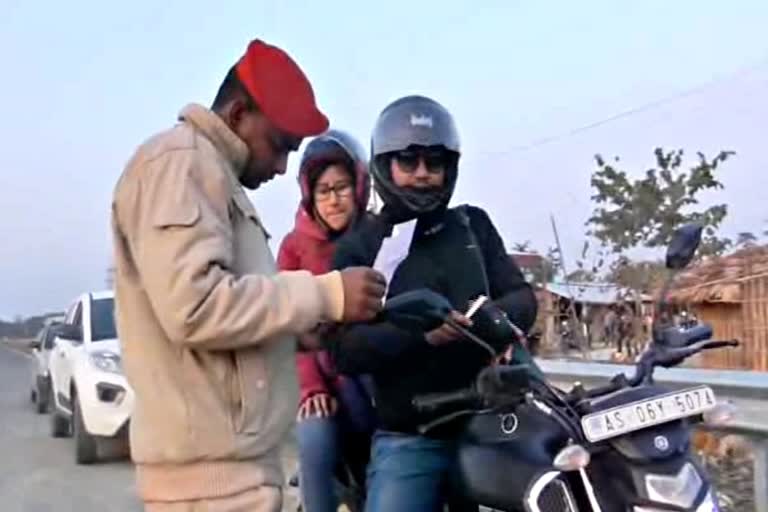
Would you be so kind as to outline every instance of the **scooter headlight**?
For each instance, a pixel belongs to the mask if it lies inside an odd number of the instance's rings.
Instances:
[[[692,506],[702,487],[703,483],[702,479],[695,467],[690,462],[685,464],[677,475],[667,475],[649,474],[645,476],[646,488],[648,494],[648,498],[652,501],[672,505],[686,509]]]
[[[708,493],[703,502],[699,506],[696,510],[696,512],[719,512],[720,510],[717,504],[717,502],[712,493]],[[653,507],[641,507],[637,506],[633,508],[633,512],[668,512],[668,509],[660,509]]]

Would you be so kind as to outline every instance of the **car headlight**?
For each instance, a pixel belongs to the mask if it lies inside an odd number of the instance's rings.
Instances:
[[[122,374],[121,360],[119,355],[109,351],[96,351],[89,354],[89,360],[93,366],[101,371]]]

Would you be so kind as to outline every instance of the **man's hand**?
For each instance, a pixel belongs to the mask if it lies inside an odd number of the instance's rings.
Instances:
[[[328,394],[322,393],[311,396],[302,403],[297,414],[297,420],[300,421],[310,417],[325,418],[332,416],[336,413],[338,406],[336,399]]]
[[[450,325],[446,323],[440,327],[429,332],[425,336],[427,342],[434,346],[439,346],[459,339],[463,336],[460,332]],[[472,326],[472,321],[457,311],[453,311],[451,314],[451,318],[456,322],[463,326],[468,328]]]
[[[372,320],[382,308],[382,300],[386,290],[386,282],[384,276],[371,268],[363,267],[353,267],[341,271],[344,293],[344,305],[343,322],[358,322]]]

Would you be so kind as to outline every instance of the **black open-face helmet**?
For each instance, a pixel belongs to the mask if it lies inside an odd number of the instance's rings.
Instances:
[[[460,142],[458,133],[452,116],[443,106],[429,98],[415,95],[401,98],[388,105],[381,113],[374,127],[371,144],[371,164],[370,168],[376,191],[381,198],[385,206],[404,216],[416,216],[446,207],[450,200],[456,184],[460,151]],[[391,168],[391,161],[396,153],[415,148],[439,149],[447,152],[449,158],[446,165],[444,186],[438,190],[420,191],[396,186],[392,181]]]

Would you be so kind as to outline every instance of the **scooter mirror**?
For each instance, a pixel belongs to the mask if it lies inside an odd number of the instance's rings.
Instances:
[[[693,223],[684,225],[676,230],[668,247],[666,257],[666,268],[673,270],[681,270],[690,264],[701,241],[703,229],[703,225]]]

